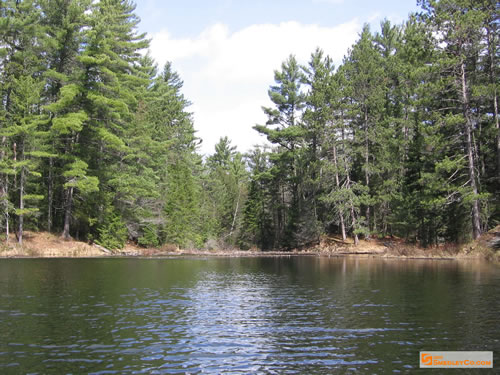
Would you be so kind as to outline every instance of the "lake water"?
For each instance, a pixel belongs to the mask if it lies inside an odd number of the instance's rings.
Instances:
[[[500,362],[500,268],[492,265],[451,261],[435,261],[308,257],[274,258],[83,259],[0,259],[0,374],[37,373],[86,373],[109,374],[138,373],[236,373],[293,374],[362,373],[377,374],[418,372],[419,350],[494,350],[494,366]]]

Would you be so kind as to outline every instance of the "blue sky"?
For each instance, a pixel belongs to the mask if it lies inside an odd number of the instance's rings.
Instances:
[[[160,66],[170,60],[184,81],[184,93],[193,104],[189,109],[193,113],[198,136],[204,139],[200,151],[206,154],[213,152],[214,145],[221,136],[228,136],[240,151],[246,152],[255,144],[261,144],[266,141],[251,128],[256,124],[266,122],[260,106],[271,106],[266,92],[273,81],[273,72],[289,54],[294,54],[300,62],[305,64],[316,47],[322,48],[338,65],[349,48],[355,41],[364,23],[370,23],[372,30],[378,31],[381,19],[387,18],[395,24],[405,20],[410,12],[419,10],[415,0],[368,1],[364,0],[204,0],[137,0],[136,12],[141,19],[139,30],[147,33],[152,40],[150,52]]]

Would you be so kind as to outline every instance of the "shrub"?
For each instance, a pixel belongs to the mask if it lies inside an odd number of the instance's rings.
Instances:
[[[99,234],[99,238],[96,243],[104,247],[112,250],[117,249],[123,248],[126,242],[128,232],[126,226],[118,215],[114,214],[104,222],[102,226],[98,230]]]
[[[154,226],[148,226],[144,228],[143,234],[142,236],[138,238],[138,243],[140,246],[147,247],[159,247],[160,243],[160,242],[157,235],[156,227]]]

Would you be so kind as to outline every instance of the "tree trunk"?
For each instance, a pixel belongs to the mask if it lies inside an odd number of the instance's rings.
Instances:
[[[369,184],[370,180],[369,171],[369,150],[368,127],[368,120],[367,109],[365,108],[364,118],[365,122],[365,180],[366,186],[369,192]],[[369,202],[366,206],[365,216],[366,218],[366,223],[368,232],[365,239],[370,239],[370,206]]]
[[[500,186],[500,129],[498,109],[498,100],[496,79],[497,77],[495,73],[496,62],[495,61],[496,53],[495,49],[497,48],[495,41],[496,30],[491,30],[491,27],[487,27],[487,37],[489,60],[489,73],[490,83],[494,87],[493,98],[493,112],[494,117],[496,133],[496,145],[497,167],[497,176]],[[491,22],[492,27],[496,27],[496,23]]]
[[[359,243],[359,239],[357,234],[356,231],[357,222],[355,213],[354,208],[354,206],[351,199],[350,201],[351,219],[353,224],[353,228],[354,244],[357,246]]]
[[[351,208],[351,213],[353,225],[353,227],[356,227],[356,219],[354,209],[354,207],[351,200],[350,204]],[[357,246],[359,243],[359,239],[357,233],[353,231],[354,241],[355,246]]]
[[[356,234],[357,221],[354,209],[354,207],[351,197],[349,200],[351,215],[352,224],[353,228],[354,244],[357,245],[359,244],[359,239],[357,233]],[[349,173],[347,173],[347,189],[351,189]]]
[[[241,193],[241,189],[239,185],[238,186],[238,194],[235,211],[234,212],[233,218],[229,235],[229,237],[231,236],[235,227],[237,215],[239,207]]]
[[[343,213],[342,212],[338,215],[340,216],[341,232],[343,241],[346,241],[347,238],[346,233],[344,219]]]
[[[47,228],[48,232],[51,232],[52,228],[53,218],[52,210],[53,206],[53,185],[54,187],[53,178],[53,158],[49,158],[49,164],[48,185],[48,190],[47,194],[48,202],[48,207]]]
[[[22,211],[24,208],[24,168],[25,167],[21,168],[19,192],[19,197],[20,201],[19,204],[19,208],[21,211],[21,213],[18,218],[18,242],[21,246],[23,242],[23,235],[24,213],[23,215]]]
[[[344,122],[343,111],[341,111],[342,127],[341,129],[342,133],[342,152],[344,159],[344,164],[347,180],[346,185],[349,190],[351,189],[350,178],[350,173],[347,165],[345,145],[345,133]],[[359,244],[359,240],[358,236],[356,232],[357,226],[357,222],[353,204],[352,199],[349,199],[350,208],[352,225],[353,229],[354,244],[357,245]]]
[[[5,195],[4,205],[5,223],[6,229],[5,227],[6,239],[6,243],[8,243],[10,234],[9,227],[9,219],[10,219],[9,214],[9,210],[8,189],[8,183],[9,183],[8,179],[8,175],[6,175],[5,178],[5,185],[4,189]]]
[[[498,117],[498,103],[497,98],[496,89],[495,87],[494,104],[494,113],[496,124],[496,131],[497,135],[496,137],[497,157],[497,177],[499,181],[499,186],[500,184],[500,129]]]
[[[336,150],[336,146],[334,143],[333,148],[333,154],[334,160],[335,174],[336,186],[339,191],[340,189],[340,184],[338,172],[337,154]],[[346,234],[344,220],[344,216],[342,210],[339,210],[339,215],[341,228],[342,238],[344,242],[346,239]]]
[[[62,236],[65,240],[70,238],[70,225],[72,206],[73,191],[73,187],[69,187],[66,192],[66,201],[65,210],[64,227],[63,231]]]
[[[6,243],[10,242],[9,241],[9,214],[8,210],[9,206],[8,195],[8,174],[4,174],[2,179],[1,192],[1,196],[3,209],[3,213],[5,221],[5,225]],[[2,149],[0,155],[0,160],[3,160],[5,156],[6,136],[2,136]]]
[[[315,220],[315,224],[318,220],[317,209],[317,197],[316,199],[317,191],[317,180],[318,176],[316,172],[317,165],[316,161],[318,160],[317,155],[317,139],[316,134],[314,134],[313,139],[313,163],[314,167],[312,171],[312,182],[313,180],[312,189],[313,214]],[[319,174],[321,177],[321,170],[320,168]],[[305,201],[305,198],[302,199]]]
[[[473,239],[477,239],[481,234],[479,201],[477,198],[478,191],[476,181],[476,176],[474,162],[473,147],[474,147],[472,138],[473,126],[472,114],[470,113],[469,100],[467,90],[467,84],[465,70],[465,64],[462,60],[461,67],[461,90],[462,97],[463,113],[465,120],[465,130],[468,165],[469,184],[474,195],[474,199],[472,202],[472,219]]]
[[[16,165],[17,159],[17,144],[15,141],[13,144],[13,157],[14,165]],[[14,192],[16,192],[18,187],[18,182],[17,175],[18,174],[14,173]],[[18,234],[15,230],[16,223],[15,219],[15,215],[14,218],[13,222],[14,232],[17,238],[18,238]]]
[[[23,235],[24,213],[23,214],[24,207],[24,199],[25,177],[25,166],[21,167],[19,183],[19,208],[21,212],[18,218],[18,242],[21,246],[23,242]],[[21,158],[24,162],[24,141],[21,145]]]
[[[70,239],[70,227],[72,211],[73,192],[74,188],[72,186],[65,189],[63,199],[65,203],[65,210],[63,230],[62,236],[65,240]],[[75,138],[73,134],[67,141],[65,147],[65,155],[71,155],[73,151],[73,146],[75,142]],[[101,165],[102,157],[104,155],[103,144],[104,143],[100,142],[100,150],[98,158],[99,160],[99,165]]]

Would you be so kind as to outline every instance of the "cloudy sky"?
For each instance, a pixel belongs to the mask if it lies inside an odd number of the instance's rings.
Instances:
[[[378,30],[383,17],[399,24],[411,12],[417,10],[416,0],[371,1],[367,0],[141,0],[137,0],[136,12],[141,19],[139,30],[147,33],[152,40],[150,52],[161,67],[168,60],[184,81],[184,94],[193,103],[189,110],[193,112],[197,134],[203,141],[200,151],[205,154],[211,154],[220,136],[228,136],[241,152],[248,151],[254,144],[261,144],[266,140],[251,128],[256,124],[264,124],[266,119],[260,107],[271,105],[267,93],[268,87],[274,83],[273,73],[290,54],[294,54],[301,63],[306,64],[315,47],[319,47],[332,57],[336,65],[340,64],[349,47],[355,42],[364,23],[370,23],[372,30]]]

